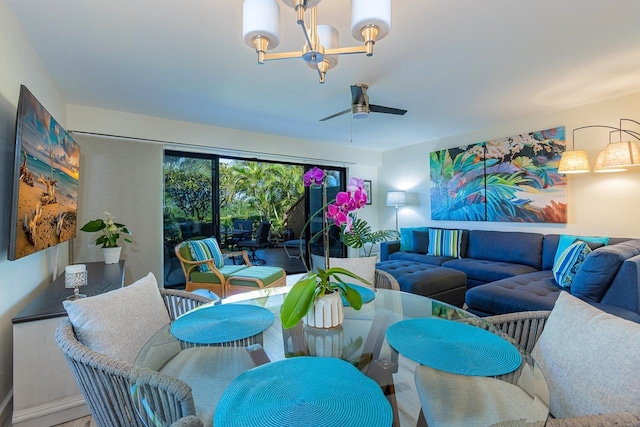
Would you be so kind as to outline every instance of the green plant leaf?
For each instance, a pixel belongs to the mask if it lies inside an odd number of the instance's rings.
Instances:
[[[287,295],[281,307],[280,314],[281,321],[283,328],[288,329],[294,327],[307,313],[312,306],[315,299],[317,288],[316,284],[317,280],[316,274],[308,274],[295,283]]]
[[[106,223],[101,219],[96,219],[98,220],[94,220],[90,221],[86,224],[80,229],[81,231],[90,232],[96,232],[101,230],[105,228],[106,227]]]

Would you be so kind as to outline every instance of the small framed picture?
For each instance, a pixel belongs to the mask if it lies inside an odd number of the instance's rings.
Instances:
[[[369,180],[364,180],[364,187],[367,194],[367,200],[366,204],[368,205],[372,205],[372,190],[371,192],[372,186],[372,182]]]

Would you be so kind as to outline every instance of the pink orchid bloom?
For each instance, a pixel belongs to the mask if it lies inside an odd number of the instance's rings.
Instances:
[[[356,205],[350,193],[346,192],[339,192],[336,197],[336,204],[342,211],[346,212],[350,212],[356,209]]]
[[[343,232],[348,234],[352,234],[353,219],[350,215],[346,217],[348,218],[347,219]]]
[[[314,167],[303,175],[304,186],[309,187],[312,185],[322,185],[325,177],[325,171],[317,167]]]
[[[367,196],[366,191],[362,190],[363,189],[358,189],[353,193],[353,197],[352,198],[355,208],[355,209],[359,209],[365,206],[367,202]]]
[[[347,187],[348,192],[353,192],[359,189],[363,190],[364,188],[364,180],[359,178],[352,177],[351,179],[350,177],[349,183]]]
[[[339,227],[347,221],[347,215],[341,210],[339,206],[334,204],[330,204],[327,209],[327,219],[333,219],[335,224]]]

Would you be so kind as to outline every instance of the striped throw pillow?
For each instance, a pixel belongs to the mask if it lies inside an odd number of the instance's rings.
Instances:
[[[428,254],[434,256],[444,256],[458,258],[460,257],[460,250],[462,234],[462,230],[430,228],[429,231],[429,243]]]
[[[570,287],[580,267],[591,250],[585,242],[577,240],[566,248],[560,255],[554,264],[552,271],[555,279],[559,286],[566,288]]]
[[[205,238],[207,239],[188,241],[188,243],[192,258],[195,261],[202,261],[212,259],[214,264],[218,268],[222,268],[224,265],[224,259],[221,251],[215,238]],[[203,264],[198,267],[201,272],[211,271],[210,270],[207,264]]]

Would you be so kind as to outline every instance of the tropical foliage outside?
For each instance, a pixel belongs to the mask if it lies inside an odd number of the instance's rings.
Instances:
[[[219,203],[221,227],[231,229],[235,219],[267,220],[272,223],[271,234],[276,236],[283,232],[285,212],[305,193],[301,177],[304,171],[302,166],[239,160],[227,160],[221,159],[219,165],[219,180],[220,184]],[[197,158],[177,156],[165,156],[164,169],[164,207],[165,243],[175,243],[189,237],[193,234],[211,235],[213,185],[212,176],[213,159]]]
[[[430,153],[431,202],[432,220],[535,222],[566,223],[565,177],[557,171],[559,159],[565,148],[565,127],[551,129]]]

